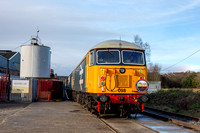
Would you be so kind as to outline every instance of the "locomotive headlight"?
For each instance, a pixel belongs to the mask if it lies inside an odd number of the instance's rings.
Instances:
[[[148,96],[146,95],[142,95],[138,97],[138,101],[141,103],[145,103],[149,101],[150,100]]]
[[[136,85],[136,89],[140,92],[146,92],[149,88],[149,84],[146,80],[142,79],[141,79],[137,81]]]
[[[97,97],[97,101],[102,102],[104,103],[109,101],[110,99],[111,98],[107,95],[103,94],[104,95],[100,95]]]
[[[123,73],[121,74],[125,73],[125,68],[121,68],[119,69],[120,73]]]

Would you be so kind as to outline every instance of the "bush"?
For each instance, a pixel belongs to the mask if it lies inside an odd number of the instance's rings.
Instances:
[[[182,79],[181,84],[183,88],[196,88],[198,84],[197,79],[196,81],[197,74],[195,73],[189,73],[187,77],[186,75],[186,77]]]
[[[182,112],[186,113],[187,111],[190,115],[190,112],[196,112],[196,114],[194,113],[192,113],[196,116],[197,115],[200,117],[200,113],[197,111],[200,111],[200,93],[195,93],[191,91],[173,90],[171,90],[173,89],[165,91],[161,90],[155,93],[150,94],[149,97],[152,99],[148,102],[150,103],[146,103],[145,106],[154,107],[154,108],[163,109],[167,111],[170,111],[178,113],[178,112]]]

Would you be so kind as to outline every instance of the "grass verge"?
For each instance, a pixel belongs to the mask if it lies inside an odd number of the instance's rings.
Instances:
[[[186,91],[180,90],[161,90],[155,93],[149,94],[150,100],[148,103],[145,103],[145,106],[149,106],[150,107],[167,111],[181,114],[188,115],[200,118],[200,93],[191,91],[190,90]]]

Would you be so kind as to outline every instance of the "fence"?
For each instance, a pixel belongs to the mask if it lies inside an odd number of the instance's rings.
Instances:
[[[18,101],[31,102],[36,101],[37,95],[38,80],[36,79],[30,79],[26,80],[12,80],[12,90],[10,96],[10,100],[13,101]]]
[[[7,93],[6,90],[7,86],[6,88],[7,84],[7,74],[1,73],[0,74],[0,101],[6,101],[7,97]]]

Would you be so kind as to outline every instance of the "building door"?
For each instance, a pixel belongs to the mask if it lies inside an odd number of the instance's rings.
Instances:
[[[0,74],[0,101],[6,101],[7,91],[6,93],[7,79],[7,74],[1,73]]]

